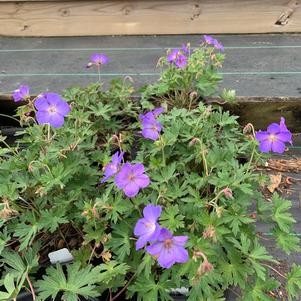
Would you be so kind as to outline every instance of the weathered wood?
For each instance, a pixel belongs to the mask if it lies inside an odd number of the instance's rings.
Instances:
[[[239,98],[239,103],[235,105],[226,105],[226,109],[230,110],[232,114],[239,116],[239,122],[242,124],[252,123],[258,129],[265,129],[271,123],[280,120],[281,116],[285,117],[288,126],[292,131],[297,132],[301,132],[301,98],[298,99],[298,101],[293,101],[285,99],[282,100],[275,98],[274,102],[271,98],[249,98],[245,99],[242,97]]]
[[[301,12],[298,8],[298,0],[251,0],[190,0],[186,1],[182,0],[170,1],[165,0],[149,1],[142,0],[128,1],[116,1],[112,0],[100,1],[43,1],[35,2],[29,1],[19,2],[0,2],[0,35],[11,36],[64,36],[134,34],[176,34],[183,33],[187,34],[196,33],[256,33],[279,32],[296,32],[301,31]]]

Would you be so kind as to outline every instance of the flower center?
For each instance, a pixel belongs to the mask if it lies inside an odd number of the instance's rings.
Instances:
[[[128,175],[128,180],[130,181],[134,181],[135,179],[135,174],[131,173]]]
[[[56,113],[57,110],[55,106],[51,106],[48,108],[48,112],[52,114],[52,113]]]
[[[147,223],[149,222],[145,223],[145,226],[148,228],[155,228],[155,225],[152,223]]]
[[[110,165],[109,168],[113,171],[117,171],[117,166],[114,164]]]
[[[172,239],[166,239],[164,242],[164,248],[169,249],[171,248],[173,243],[172,244]]]
[[[274,134],[270,134],[269,136],[269,140],[272,142],[276,141],[277,139],[277,138]]]

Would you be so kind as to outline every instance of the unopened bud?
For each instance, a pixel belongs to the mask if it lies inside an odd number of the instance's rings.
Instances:
[[[245,134],[253,132],[252,131],[253,125],[250,123],[248,123],[243,129],[243,133]]]
[[[233,194],[231,189],[227,187],[222,190],[222,191],[227,199],[232,199],[233,198]]]
[[[33,171],[33,165],[30,163],[28,167],[28,170],[31,174]]]
[[[207,273],[213,270],[213,265],[207,260],[205,260],[201,265],[198,270],[198,274],[200,271],[200,275]]]
[[[254,212],[250,214],[250,218],[255,219],[257,218],[257,216],[256,212]]]
[[[189,146],[195,145],[199,140],[198,138],[194,138],[189,142]]]
[[[99,217],[99,215],[96,208],[94,207],[96,206],[94,206],[91,211],[94,218],[98,219]]]
[[[213,238],[211,239],[216,240],[216,233],[215,228],[211,225],[209,225],[205,231],[203,233],[203,238],[207,239],[208,238]]]
[[[88,216],[88,210],[84,210],[81,215],[85,217]]]

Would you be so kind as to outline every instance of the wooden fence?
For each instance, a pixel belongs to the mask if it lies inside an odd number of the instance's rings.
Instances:
[[[164,0],[151,1],[141,0],[128,1],[114,0],[83,0],[79,1],[69,0],[54,1],[50,0],[0,0],[0,35],[5,36],[59,36],[116,35],[157,34],[223,33],[264,33],[287,32],[301,32],[301,17],[300,0],[177,0],[172,1]]]

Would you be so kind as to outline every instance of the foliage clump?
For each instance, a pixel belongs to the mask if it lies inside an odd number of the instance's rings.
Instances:
[[[276,262],[257,237],[255,222],[259,220],[272,225],[271,233],[280,249],[288,253],[300,250],[298,237],[292,233],[292,226],[295,221],[289,212],[292,203],[275,194],[267,202],[260,191],[263,176],[254,172],[256,165],[265,161],[267,157],[259,151],[254,131],[244,132],[234,116],[217,104],[206,104],[206,100],[217,93],[217,85],[221,78],[217,71],[225,57],[216,46],[206,42],[193,51],[188,44],[172,59],[164,57],[158,62],[164,69],[158,82],[144,88],[141,103],[133,96],[135,92],[129,80],[114,80],[105,92],[99,82],[84,88],[72,88],[65,91],[63,98],[70,108],[63,118],[64,126],[51,127],[52,117],[47,115],[47,122],[36,122],[36,99],[27,98],[27,102],[17,110],[23,131],[18,133],[16,144],[8,146],[2,136],[0,169],[1,227],[0,239],[1,273],[1,300],[15,299],[22,287],[26,288],[39,300],[60,298],[71,301],[91,297],[133,299],[148,301],[171,300],[169,291],[180,286],[188,288],[188,301],[224,300],[224,291],[233,286],[239,287],[240,300],[249,301],[274,300],[268,293],[280,284],[269,276],[270,263]],[[69,248],[74,257],[74,262],[67,265],[58,264],[47,268],[44,275],[39,272],[41,267],[47,265],[47,253],[63,247]],[[301,285],[301,268],[295,264],[287,275],[287,290],[290,298],[297,296]],[[160,261],[164,246],[168,252],[170,244],[182,239],[181,248],[171,249],[183,254],[173,262]],[[159,214],[151,220],[154,226],[152,234],[143,240],[140,236],[150,219],[143,209],[150,205],[154,206]],[[39,99],[39,112],[54,113],[51,101],[45,110]],[[233,91],[222,91],[223,101],[233,101]],[[134,178],[141,180],[136,188],[131,186]],[[161,248],[158,255],[154,254],[156,247]],[[39,95],[47,100],[51,96]],[[136,246],[137,238],[141,242]]]

